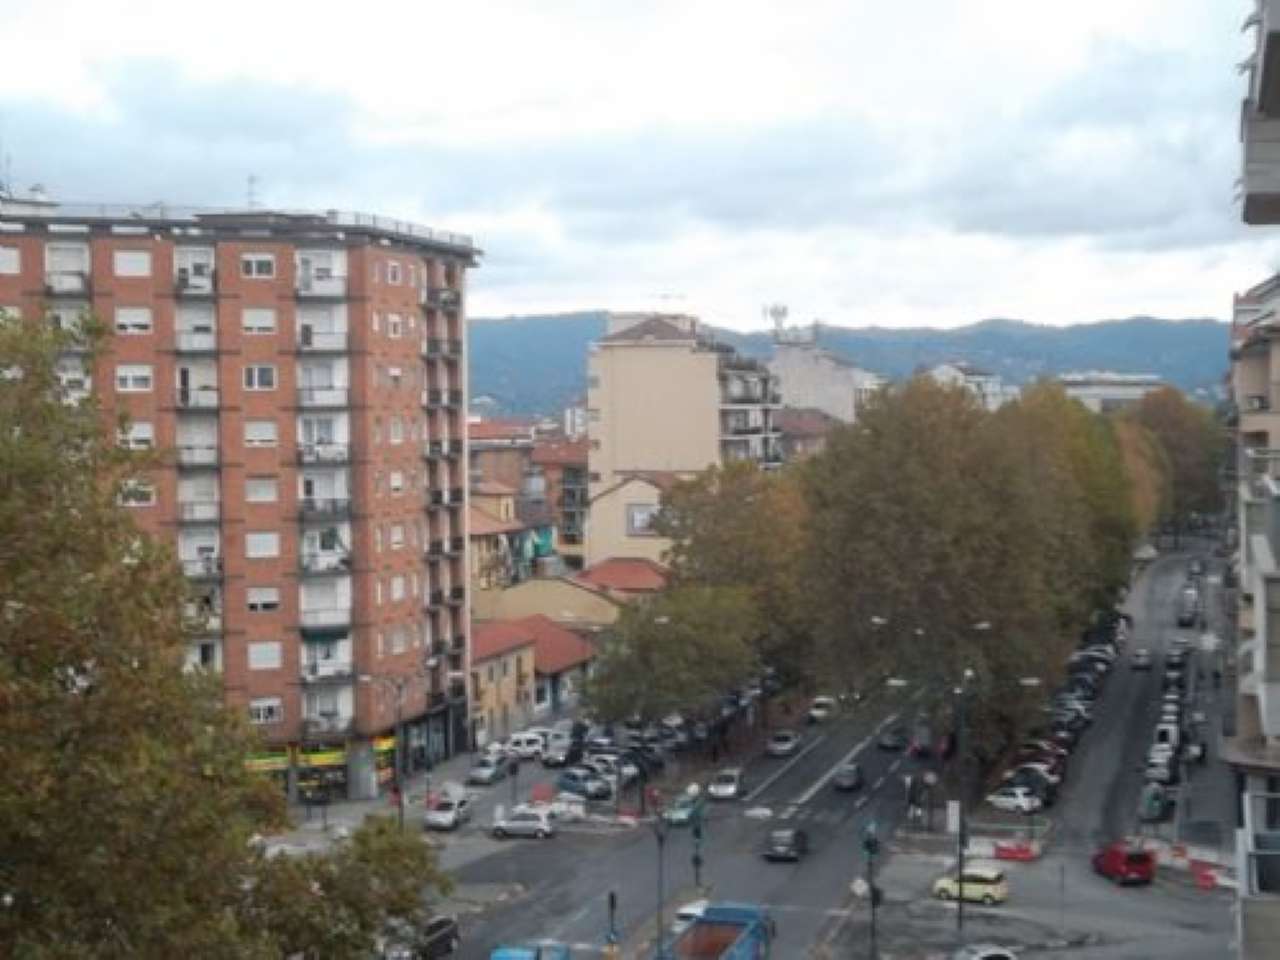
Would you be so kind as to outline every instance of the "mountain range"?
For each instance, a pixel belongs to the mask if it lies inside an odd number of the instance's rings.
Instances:
[[[817,343],[847,361],[895,380],[905,379],[921,368],[961,359],[1019,385],[1070,371],[1093,370],[1155,374],[1184,391],[1207,401],[1215,398],[1229,366],[1229,324],[1217,320],[1137,317],[1058,327],[1043,326],[1019,320],[991,319],[951,329],[820,326]],[[471,398],[489,398],[489,412],[517,415],[553,415],[585,394],[588,344],[604,335],[606,312],[590,312],[474,319],[470,320]],[[762,331],[748,333],[705,327],[717,340],[731,344],[746,355],[766,359],[772,354],[772,332]]]

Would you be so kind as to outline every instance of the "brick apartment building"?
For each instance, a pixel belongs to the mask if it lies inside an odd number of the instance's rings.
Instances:
[[[465,273],[479,254],[468,237],[362,214],[67,205],[0,197],[0,308],[70,326],[92,312],[110,332],[93,369],[77,354],[60,358],[64,385],[98,394],[106,411],[127,413],[131,425],[122,442],[172,452],[165,465],[127,499],[140,527],[172,543],[192,588],[190,610],[203,624],[189,647],[189,664],[222,674],[227,702],[244,710],[265,741],[255,765],[306,786],[325,783],[334,795],[367,796],[391,780],[397,734],[405,769],[415,769],[464,748],[468,729],[467,490]]]

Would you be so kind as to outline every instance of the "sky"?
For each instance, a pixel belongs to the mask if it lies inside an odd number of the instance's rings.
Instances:
[[[1244,83],[1235,66],[1251,51],[1251,35],[1240,30],[1249,0],[1075,0],[1067,5],[1004,0],[714,2],[649,0],[307,3],[222,0],[215,4],[0,0],[5,47],[0,79],[0,153],[16,190],[41,183],[55,200],[243,206],[252,175],[259,205],[376,212],[470,234],[485,253],[469,280],[469,314],[491,316],[597,309],[659,309],[694,313],[719,326],[762,329],[765,304],[785,303],[792,323],[952,327],[995,316],[1058,325],[1137,315],[1229,318],[1231,296],[1280,269],[1280,234],[1240,223],[1238,122]]]

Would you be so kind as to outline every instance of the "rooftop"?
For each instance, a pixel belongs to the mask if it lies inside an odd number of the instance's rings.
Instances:
[[[472,631],[472,659],[473,663],[497,657],[533,644],[534,636],[527,626],[515,621],[490,621],[474,623]]]
[[[699,338],[696,333],[690,333],[664,318],[651,317],[617,332],[601,337],[600,343],[617,343],[643,341],[687,342],[698,342]]]
[[[474,420],[467,423],[468,438],[472,441],[505,441],[512,442],[525,441],[532,442],[535,431],[535,425],[533,421],[513,419],[493,419],[491,420]]]
[[[656,592],[666,588],[669,572],[659,564],[645,558],[609,558],[585,569],[575,579],[588,585],[607,590],[632,593]]]
[[[591,643],[573,631],[557,623],[546,615],[537,614],[513,622],[535,638],[535,668],[538,673],[555,674],[590,661],[595,655],[595,649]]]
[[[588,442],[586,438],[575,440],[540,441],[535,444],[532,456],[532,463],[543,465],[586,466],[588,459]]]
[[[1066,386],[1085,385],[1130,385],[1159,386],[1163,383],[1159,375],[1144,373],[1124,373],[1109,371],[1077,371],[1062,373],[1057,379]]]
[[[472,538],[497,535],[507,533],[514,533],[525,529],[525,524],[518,520],[501,520],[473,505],[469,509],[469,525],[468,534]]]

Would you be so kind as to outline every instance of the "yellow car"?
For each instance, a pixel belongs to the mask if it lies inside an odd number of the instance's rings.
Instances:
[[[955,900],[961,894],[965,901],[991,905],[1005,902],[1008,897],[1008,888],[1005,876],[1002,871],[991,867],[966,867],[963,876],[963,882],[959,882],[955,875],[943,876],[936,881],[933,888],[934,897],[944,900]]]

